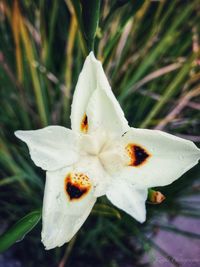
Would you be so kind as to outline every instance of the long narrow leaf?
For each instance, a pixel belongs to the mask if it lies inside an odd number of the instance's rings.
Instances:
[[[24,217],[20,220],[5,233],[1,236],[0,237],[0,253],[1,253],[6,250],[16,242],[22,240],[26,234],[32,230],[37,224],[40,221],[41,217],[41,211],[33,211]]]

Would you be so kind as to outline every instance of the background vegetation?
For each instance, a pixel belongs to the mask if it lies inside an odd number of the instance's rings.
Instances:
[[[31,211],[41,209],[45,176],[44,172],[34,166],[29,157],[27,147],[14,137],[14,131],[20,129],[37,129],[53,123],[70,127],[69,115],[73,91],[85,57],[92,46],[94,29],[86,28],[100,17],[94,45],[96,55],[102,62],[115,94],[118,98],[131,126],[161,129],[196,142],[200,142],[199,129],[200,105],[198,101],[200,93],[200,27],[200,4],[198,0],[185,1],[177,0],[172,1],[164,0],[157,1],[143,0],[128,1],[122,0],[101,1],[98,10],[98,1],[42,0],[33,1],[29,0],[0,0],[0,126],[0,231],[4,232],[14,223]],[[106,266],[111,267],[142,266],[140,260],[144,252],[148,252],[152,247],[156,249],[174,265],[180,264],[154,242],[154,235],[160,228],[193,238],[200,238],[191,231],[184,231],[171,225],[171,219],[178,215],[200,219],[199,202],[189,201],[189,197],[199,194],[200,189],[199,176],[199,167],[197,166],[172,185],[160,189],[167,197],[164,203],[160,205],[147,204],[148,218],[146,223],[141,225],[124,213],[115,209],[104,198],[100,199],[89,218],[77,235],[68,245],[46,252],[40,242],[41,223],[23,240],[15,244],[4,256],[19,259],[23,266],[29,267],[66,266]],[[164,214],[170,219],[163,223],[161,219]],[[91,34],[86,36],[85,31]]]

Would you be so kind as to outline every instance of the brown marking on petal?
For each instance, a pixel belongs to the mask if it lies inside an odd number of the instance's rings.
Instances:
[[[90,191],[91,187],[90,178],[89,180],[88,176],[82,173],[70,173],[66,176],[65,181],[65,190],[68,197],[70,201],[76,200],[80,200],[83,197]]]
[[[80,127],[82,132],[85,133],[89,132],[88,131],[88,119],[86,114],[85,113],[81,122],[81,127]]]
[[[151,156],[149,152],[147,152],[144,148],[139,145],[133,144],[129,144],[126,146],[126,150],[130,159],[129,166],[137,167],[142,165],[146,163],[148,158]]]

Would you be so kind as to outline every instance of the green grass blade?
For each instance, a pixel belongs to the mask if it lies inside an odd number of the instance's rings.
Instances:
[[[100,0],[85,0],[81,2],[82,4],[82,16],[84,32],[84,35],[88,50],[88,52],[94,50],[94,41],[95,35],[99,20],[100,4]]]
[[[191,57],[183,66],[176,77],[175,78],[169,85],[165,92],[161,98],[160,101],[157,102],[151,111],[141,125],[140,124],[141,128],[144,128],[148,126],[153,118],[159,113],[162,108],[167,102],[175,93],[177,90],[177,89],[186,77],[188,74],[191,67],[191,64],[194,58],[193,54]]]
[[[107,205],[103,204],[96,204],[93,209],[92,212],[94,214],[104,215],[107,216],[116,217],[117,219],[121,219],[121,217],[120,212],[116,209]]]
[[[40,221],[41,217],[41,211],[33,211],[24,217],[20,220],[5,233],[4,234],[0,236],[0,253],[4,252],[6,250],[16,242],[22,240],[26,234],[32,230],[37,224]]]
[[[135,75],[132,75],[132,71],[130,68],[130,74],[128,71],[126,76],[125,77],[125,82],[129,76],[130,76],[127,83],[123,85],[123,89],[120,95],[120,100],[123,101],[128,96],[131,89],[134,84],[146,73],[149,68],[155,64],[157,58],[158,59],[165,52],[170,49],[174,41],[177,37],[177,30],[183,22],[184,21],[191,15],[192,9],[192,4],[191,6],[184,10],[181,14],[171,25],[163,37],[161,41],[157,44],[145,58],[143,64],[140,64],[134,74]]]
[[[30,39],[26,28],[22,16],[20,22],[21,35],[24,46],[26,53],[27,58],[31,74],[33,86],[36,98],[37,105],[41,121],[41,124],[44,126],[48,125],[48,121],[47,110],[46,106],[45,101],[41,87],[41,86],[38,74],[36,69],[33,65],[33,64],[35,61],[35,59],[34,50]]]
[[[5,186],[9,184],[13,184],[11,183],[18,181],[16,182],[20,181],[20,180],[25,178],[25,175],[23,174],[21,175],[17,175],[6,177],[5,177],[1,180],[0,181],[0,187],[3,186]]]
[[[155,225],[157,226],[163,230],[176,233],[177,234],[183,235],[190,238],[200,239],[200,234],[187,231],[179,229],[179,228],[173,226],[167,225],[162,225],[158,224],[160,225]]]

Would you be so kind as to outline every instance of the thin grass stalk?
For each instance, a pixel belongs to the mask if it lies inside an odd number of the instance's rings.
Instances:
[[[151,111],[143,122],[141,123],[140,127],[143,128],[148,127],[151,122],[152,119],[159,113],[162,108],[167,102],[177,91],[180,86],[180,85],[187,76],[191,67],[191,65],[194,59],[194,55],[193,54],[183,66],[176,77],[175,78],[169,85],[165,92],[161,98],[154,106]]]
[[[21,84],[22,83],[23,73],[22,56],[20,44],[20,24],[19,9],[18,2],[19,1],[15,0],[13,5],[12,26],[13,33],[15,44],[15,51],[17,67],[17,74],[18,80]]]
[[[62,119],[66,119],[66,113],[69,114],[70,110],[69,102],[70,98],[70,93],[72,85],[72,79],[73,59],[73,53],[77,31],[77,19],[75,13],[74,8],[70,1],[71,0],[67,0],[65,1],[71,14],[69,30],[69,33],[66,48],[66,59],[65,78],[65,87],[63,103],[64,114],[64,118]]]
[[[33,85],[36,98],[37,108],[38,106],[39,115],[41,120],[41,124],[44,126],[48,125],[48,123],[47,112],[45,108],[45,104],[43,96],[39,79],[37,72],[33,64],[35,62],[35,58],[32,45],[25,25],[23,19],[19,13],[20,21],[20,30],[23,43],[26,53],[29,64],[29,68],[30,68]]]

